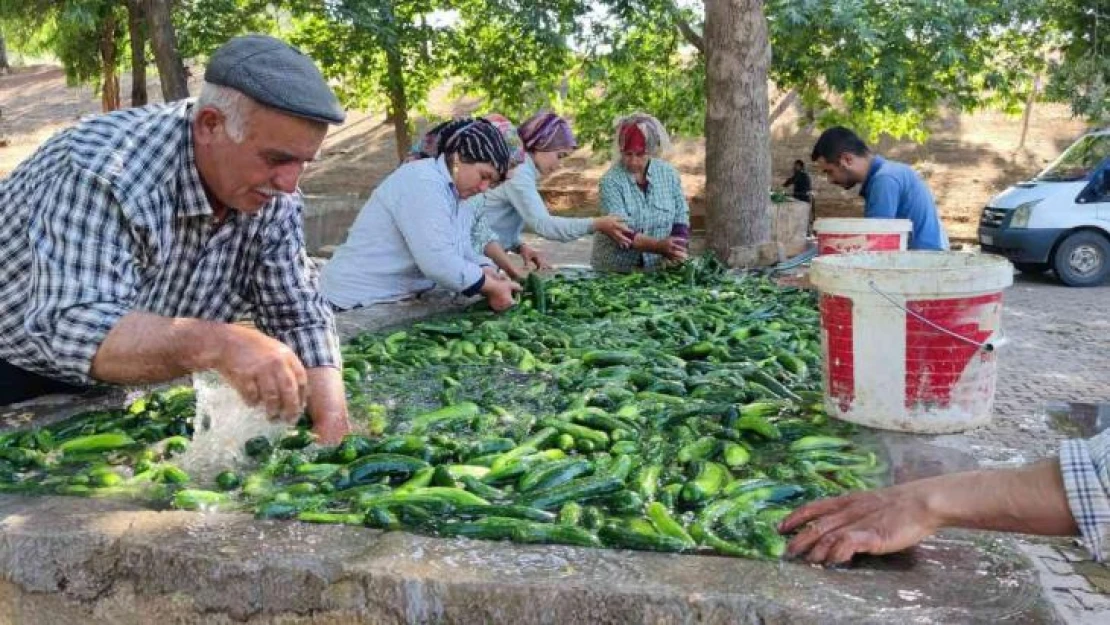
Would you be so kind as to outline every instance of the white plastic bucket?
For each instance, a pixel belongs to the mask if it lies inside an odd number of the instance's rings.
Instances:
[[[847,421],[879,428],[922,433],[957,432],[984,424],[990,421],[996,382],[996,345],[1001,343],[1002,291],[1013,283],[1011,263],[997,256],[950,252],[868,252],[817,257],[813,262],[809,280],[819,289],[825,376],[825,401],[830,414]]]
[[[814,231],[817,237],[819,255],[875,251],[892,251],[907,250],[909,235],[912,230],[912,221],[904,219],[838,218],[823,218],[814,221]]]

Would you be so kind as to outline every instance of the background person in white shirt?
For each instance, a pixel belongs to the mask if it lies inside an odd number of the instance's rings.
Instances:
[[[572,218],[551,216],[539,191],[539,179],[558,170],[561,161],[578,147],[568,121],[552,112],[540,112],[527,119],[516,129],[526,154],[524,162],[514,168],[511,180],[497,188],[468,200],[479,214],[481,224],[488,227],[476,235],[479,250],[495,239],[504,249],[518,253],[524,261],[526,270],[529,266],[539,269],[550,268],[540,252],[524,243],[521,236],[525,227],[546,240],[569,242],[595,232],[604,234],[622,249],[631,245],[632,233],[620,216],[610,215],[592,218]],[[517,272],[498,261],[510,276]]]
[[[341,310],[410,298],[437,287],[468,295],[484,294],[493,310],[505,310],[513,305],[513,293],[521,289],[517,283],[501,277],[491,262],[473,250],[470,229],[472,223],[460,201],[494,187],[507,177],[511,152],[497,128],[484,119],[462,119],[451,123],[439,133],[438,157],[410,162],[400,167],[376,188],[349,231],[347,241],[338,248],[321,273],[321,291],[336,309]]]

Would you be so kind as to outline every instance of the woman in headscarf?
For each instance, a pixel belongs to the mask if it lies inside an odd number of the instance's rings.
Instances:
[[[573,218],[555,217],[550,214],[539,192],[538,184],[539,178],[549,175],[559,168],[561,161],[578,146],[567,120],[551,112],[540,112],[523,122],[516,131],[523,144],[525,155],[522,163],[514,169],[512,178],[504,184],[469,201],[479,214],[479,226],[487,223],[502,248],[519,253],[527,267],[545,268],[549,265],[539,252],[522,241],[521,235],[525,226],[542,238],[563,242],[572,241],[593,232],[605,235],[619,248],[631,243],[630,234],[619,216],[606,216],[595,218]],[[498,262],[511,275],[520,275],[514,269]],[[489,241],[488,236],[486,241],[477,241],[483,245]]]
[[[476,212],[482,204],[471,199],[462,204],[459,217],[461,227],[466,228],[469,223],[474,250],[492,261],[512,279],[519,280],[526,277],[526,272],[521,271],[512,260],[507,251],[502,247],[487,220]],[[491,123],[501,134],[510,152],[510,171],[515,173],[517,166],[525,161],[525,153],[517,129],[506,117],[497,113],[488,113],[481,118]],[[419,139],[413,145],[405,159],[405,163],[428,158],[435,158],[439,152],[438,146],[440,134],[458,119],[434,125]]]
[[[599,184],[602,214],[621,217],[634,232],[630,247],[620,247],[607,237],[595,236],[591,265],[597,270],[626,272],[638,269],[652,269],[669,260],[680,261],[686,258],[686,244],[689,232],[689,211],[677,170],[660,158],[669,146],[669,138],[662,124],[651,115],[637,113],[618,120],[616,124],[616,145],[619,158],[602,177]]]
[[[512,154],[498,129],[486,119],[462,119],[449,122],[438,130],[435,157],[409,162],[398,168],[376,188],[349,231],[347,242],[338,248],[321,273],[321,291],[338,311],[410,298],[437,287],[468,295],[484,294],[495,311],[513,306],[512,293],[520,289],[519,285],[500,276],[489,260],[474,251],[471,240],[472,221],[461,206],[461,201],[488,190],[507,178]]]

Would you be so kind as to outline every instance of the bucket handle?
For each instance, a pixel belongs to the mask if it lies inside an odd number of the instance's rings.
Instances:
[[[936,324],[930,320],[919,314],[908,309],[899,303],[889,295],[878,288],[874,281],[869,281],[868,286],[876,293],[888,301],[888,302],[908,315],[913,317],[932,328],[949,336],[975,346],[979,349],[985,352],[992,352],[1006,343],[1008,339],[1004,337],[991,341],[980,342],[954,332]]]

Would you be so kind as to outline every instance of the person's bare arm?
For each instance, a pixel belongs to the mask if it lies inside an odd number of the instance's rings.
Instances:
[[[636,233],[632,241],[631,247],[638,251],[662,255],[668,259],[682,259],[686,257],[685,243],[676,237],[669,237],[661,239],[656,239],[640,233]]]
[[[513,261],[509,255],[499,243],[495,241],[490,241],[483,247],[483,254],[497,265],[510,278],[514,280],[520,280],[527,276]]]
[[[198,371],[212,369],[217,371],[251,404],[263,403],[270,413],[293,419],[299,415],[305,406],[306,374],[297,356],[286,345],[251,328],[231,324],[186,318],[172,318],[141,312],[131,312],[122,317],[101,343],[93,359],[90,373],[93,378],[107,382],[130,384],[163,381]]]
[[[315,367],[307,370],[307,411],[313,422],[313,429],[322,444],[334,444],[339,442],[343,436],[351,431],[344,385],[340,370],[332,367]]]
[[[783,521],[780,530],[784,533],[803,528],[790,542],[788,553],[814,562],[845,563],[856,553],[885,554],[911,547],[944,526],[1047,535],[1076,535],[1078,529],[1069,507],[1058,460],[1050,460],[1018,469],[977,471],[944,475],[882,489],[813,502],[798,509]]]

